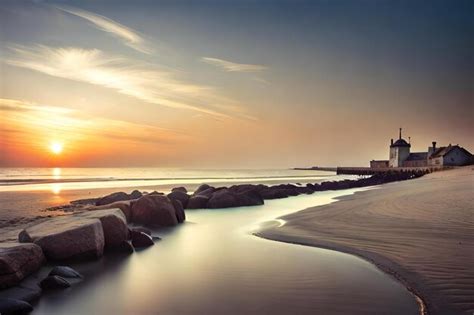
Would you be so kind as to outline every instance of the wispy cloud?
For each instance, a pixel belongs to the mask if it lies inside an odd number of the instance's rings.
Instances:
[[[107,139],[114,141],[113,146],[123,142],[134,143],[150,143],[169,144],[188,139],[186,135],[169,129],[119,120],[98,117],[70,108],[43,105],[25,101],[0,98],[0,112],[2,116],[2,126],[0,130],[0,134],[11,133],[24,134],[23,137],[13,139],[13,144],[19,142],[35,146],[47,145],[49,139],[60,140],[67,143],[72,143],[80,141],[94,141],[98,143]],[[0,137],[3,139],[0,143],[6,144],[10,137]],[[38,142],[38,137],[45,140]]]
[[[208,57],[203,57],[200,59],[204,62],[220,68],[228,72],[260,72],[266,69],[267,69],[267,67],[262,65],[250,64],[245,64],[237,63],[221,59]]]
[[[122,40],[124,44],[136,50],[150,55],[153,51],[149,42],[143,38],[143,36],[138,32],[130,28],[104,16],[80,9],[72,7],[66,6],[53,6],[62,11],[76,16],[87,20],[91,22],[99,29],[109,33],[118,38]]]
[[[70,47],[64,48],[57,48],[39,45],[29,47],[16,45],[8,47],[15,53],[4,61],[8,64],[33,70],[53,76],[92,84],[116,90],[120,93],[150,103],[173,108],[190,110],[211,115],[222,118],[231,118],[235,117],[252,119],[238,103],[220,95],[211,87],[197,85],[186,82],[177,78],[178,73],[168,69],[164,70],[157,66],[118,56],[111,56],[97,49],[83,49]]]

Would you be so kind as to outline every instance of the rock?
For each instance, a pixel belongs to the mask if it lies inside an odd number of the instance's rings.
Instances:
[[[10,298],[25,301],[31,303],[39,299],[41,295],[42,291],[40,287],[38,286],[36,282],[28,281],[22,281],[21,285],[16,286],[6,289],[0,290],[0,298]]]
[[[205,208],[207,207],[207,203],[209,199],[210,198],[204,195],[194,195],[196,196],[191,196],[189,200],[187,205],[187,209],[198,209]]]
[[[96,201],[96,205],[99,206],[109,204],[118,201],[130,200],[131,199],[129,195],[124,192],[117,192],[103,197]]]
[[[55,275],[51,276],[49,276],[44,279],[40,282],[40,287],[44,290],[49,290],[62,289],[67,288],[71,286],[69,282],[65,279],[62,277]]]
[[[194,195],[198,195],[201,192],[206,190],[210,188],[213,188],[207,184],[203,184],[201,185],[194,191]]]
[[[113,202],[113,203],[101,206],[97,206],[90,209],[88,210],[93,211],[97,210],[110,209],[119,208],[124,214],[127,222],[131,222],[131,205],[133,201],[134,200],[129,200],[125,201],[121,201]]]
[[[215,192],[209,200],[207,204],[208,208],[222,208],[235,207],[248,206],[261,205],[264,203],[263,199],[259,193],[255,191],[250,190],[239,193],[235,193],[228,189],[223,189]]]
[[[16,285],[24,278],[31,273],[39,269],[44,261],[44,256],[42,250],[38,245],[32,244],[6,243],[0,243],[0,289],[2,289]]]
[[[133,247],[128,241],[124,241],[117,247],[114,250],[117,252],[128,254],[132,254],[134,252],[134,248]]]
[[[171,200],[172,204],[175,209],[177,219],[179,223],[181,223],[185,221],[185,213],[184,208],[180,200],[172,199]]]
[[[205,196],[209,198],[213,195],[212,194],[216,191],[216,188],[212,187],[208,187],[210,188],[203,190],[198,193],[194,193],[193,196]]]
[[[142,232],[150,236],[152,236],[152,232],[151,230],[144,227],[137,227],[130,229],[130,238],[131,238],[133,233],[137,233]]]
[[[142,197],[136,201],[132,205],[132,222],[147,225],[168,226],[172,226],[178,224],[178,221],[176,216],[176,212],[169,198],[165,196],[159,195],[147,195]]]
[[[251,190],[237,195],[240,199],[241,204],[245,206],[249,206],[262,205],[264,204],[264,200],[260,193],[254,190]]]
[[[65,278],[82,278],[82,275],[78,272],[72,268],[67,266],[56,266],[50,271],[49,276],[59,276]]]
[[[0,298],[0,314],[8,315],[9,314],[25,314],[30,313],[33,309],[33,307],[27,302],[15,299],[9,298]]]
[[[104,236],[105,246],[108,249],[118,246],[124,241],[128,239],[128,232],[127,221],[124,213],[120,209],[117,208],[113,209],[101,210],[93,211],[89,211],[81,213],[74,215],[74,217],[81,218],[99,219],[101,222]]]
[[[188,191],[187,190],[185,187],[174,187],[176,188],[172,188],[171,192],[172,190],[172,192],[179,191],[187,194]]]
[[[154,245],[154,243],[152,237],[142,232],[137,232],[132,234],[132,244],[135,248],[139,248],[148,247]]]
[[[185,206],[186,208],[189,198],[190,198],[188,194],[181,191],[174,191],[167,195],[170,200],[179,200],[184,208]]]
[[[287,198],[289,195],[286,190],[282,189],[269,187],[270,188],[265,189],[260,192],[261,196],[265,199],[276,199]]]
[[[102,256],[105,242],[104,237],[104,233],[101,221],[97,218],[89,218],[85,217],[79,218],[73,215],[68,215],[54,218],[27,228],[20,233],[20,241],[27,240],[41,247],[46,258],[54,260],[71,259],[97,258]]]
[[[130,199],[138,199],[144,195],[139,191],[137,190],[134,190],[130,195]]]
[[[206,205],[210,208],[225,208],[232,207],[236,206],[237,202],[236,195],[227,189],[223,189],[225,190],[220,190],[215,192],[211,197]]]

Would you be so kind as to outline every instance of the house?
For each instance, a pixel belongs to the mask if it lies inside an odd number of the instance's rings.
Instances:
[[[374,160],[370,161],[370,168],[411,167],[445,166],[459,166],[473,163],[473,157],[470,152],[458,145],[449,145],[445,147],[436,148],[436,142],[432,142],[432,146],[428,148],[428,152],[410,152],[411,144],[402,138],[402,127],[399,130],[399,137],[395,142],[392,138],[389,149],[389,160]]]
[[[450,144],[446,147],[435,148],[435,142],[431,150],[433,150],[428,159],[428,166],[440,166],[438,165],[446,166],[454,166],[471,164],[473,159],[472,154],[465,149],[457,145],[452,145]]]

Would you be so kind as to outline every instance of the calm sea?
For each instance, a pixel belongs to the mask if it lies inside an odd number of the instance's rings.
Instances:
[[[10,224],[12,219],[25,218],[36,216],[52,215],[51,211],[45,214],[44,209],[67,204],[73,200],[97,197],[113,192],[120,191],[130,192],[135,189],[148,192],[155,191],[168,192],[175,186],[185,186],[191,191],[203,183],[219,186],[223,186],[244,183],[261,183],[269,185],[284,183],[306,184],[330,180],[339,180],[352,177],[350,176],[338,176],[333,172],[311,171],[300,171],[288,169],[260,169],[256,170],[234,169],[180,169],[158,168],[0,168],[0,225]]]

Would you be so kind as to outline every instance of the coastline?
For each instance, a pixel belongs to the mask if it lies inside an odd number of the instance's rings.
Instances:
[[[471,314],[474,304],[473,296],[474,288],[474,272],[471,267],[474,263],[474,233],[472,226],[474,218],[472,214],[473,201],[471,197],[474,179],[472,166],[435,173],[410,181],[385,184],[374,190],[364,191],[338,198],[336,202],[323,206],[309,208],[280,218],[286,222],[283,226],[265,228],[254,234],[259,237],[276,241],[323,248],[351,254],[362,258],[370,262],[386,273],[394,277],[419,299],[421,311],[425,314]]]

